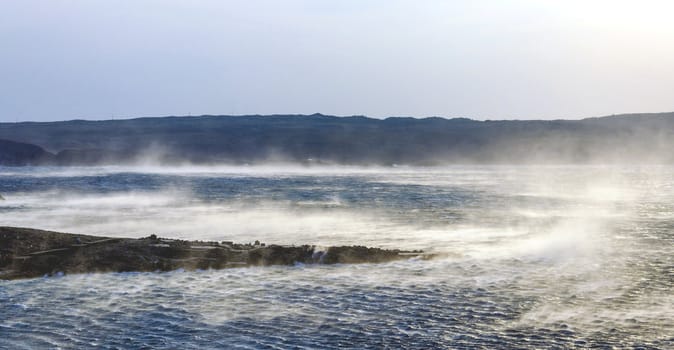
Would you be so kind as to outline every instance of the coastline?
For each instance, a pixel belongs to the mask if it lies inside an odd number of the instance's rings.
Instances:
[[[311,245],[288,246],[256,242],[249,243],[189,241],[163,238],[152,235],[142,238],[115,238],[75,234],[16,227],[0,227],[0,280],[21,279],[55,275],[100,272],[159,272],[176,270],[219,269],[238,267],[304,264],[331,264],[382,263],[413,258],[429,259],[434,256],[418,250],[411,251],[382,249],[359,246],[336,246],[320,249]]]

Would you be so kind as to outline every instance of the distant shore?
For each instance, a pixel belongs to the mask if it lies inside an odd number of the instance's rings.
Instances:
[[[311,245],[292,246],[268,245],[259,242],[244,244],[229,242],[213,242],[189,241],[159,238],[154,235],[138,239],[101,237],[13,227],[0,227],[0,279],[6,280],[78,273],[107,272],[135,272],[169,271],[181,268],[188,270],[205,269],[219,269],[236,267],[305,264],[370,263],[381,263],[418,257],[426,259],[433,257],[421,251],[411,251],[391,250],[358,246],[336,246],[321,250]]]
[[[9,166],[42,165],[74,166],[136,164],[149,162],[162,165],[193,164],[209,165],[218,164],[233,165],[283,163],[307,165],[396,166],[428,166],[462,164],[674,164],[671,150],[674,146],[674,112],[647,114],[629,114],[577,120],[528,120],[482,121],[460,118],[447,119],[435,117],[422,119],[395,117],[382,120],[360,116],[340,117],[319,114],[305,115],[163,117],[94,121],[77,120],[40,123],[0,123],[0,165]]]

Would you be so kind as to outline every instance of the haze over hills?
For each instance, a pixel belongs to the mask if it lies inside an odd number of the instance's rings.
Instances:
[[[374,119],[361,116],[339,117],[322,115],[220,116],[142,118],[124,120],[0,123],[0,164],[9,165],[47,164],[66,165],[120,164],[151,161],[160,164],[185,163],[205,164],[214,163],[253,164],[267,162],[291,162],[309,164],[388,165],[436,165],[466,163],[492,164],[625,163],[674,163],[674,156],[670,152],[674,147],[674,112],[654,114],[633,114],[576,120],[479,121],[463,118],[446,119],[437,117],[421,119],[401,118]]]

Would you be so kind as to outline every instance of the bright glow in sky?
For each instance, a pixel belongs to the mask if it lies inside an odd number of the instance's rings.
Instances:
[[[341,115],[396,116],[463,116],[478,119],[534,119],[577,118],[618,113],[674,111],[674,2],[650,0],[632,1],[452,0],[199,0],[118,0],[98,1],[76,0],[23,0],[0,2],[0,121],[92,119],[171,115],[320,113]]]

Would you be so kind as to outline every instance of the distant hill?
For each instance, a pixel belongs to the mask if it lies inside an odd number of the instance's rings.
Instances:
[[[23,143],[0,139],[0,165],[19,166],[30,165],[34,165],[54,162],[54,155],[37,146],[31,144]]]
[[[463,118],[448,119],[440,118],[400,118],[374,119],[360,116],[340,117],[321,115],[221,116],[143,118],[125,120],[0,123],[0,138],[39,146],[19,145],[5,141],[0,146],[0,164],[20,165],[41,162],[65,165],[76,164],[109,164],[150,160],[162,163],[188,162],[197,163],[259,163],[269,161],[363,165],[368,164],[389,165],[396,164],[429,165],[465,163],[497,164],[528,163],[552,164],[557,163],[674,163],[674,113],[632,114],[580,120],[479,121]]]

